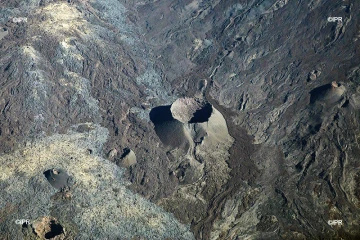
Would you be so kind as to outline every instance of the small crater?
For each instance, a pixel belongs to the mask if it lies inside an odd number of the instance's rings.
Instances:
[[[64,170],[60,169],[49,169],[43,173],[46,178],[51,185],[55,188],[60,190],[71,187],[70,186],[71,179],[70,177]]]
[[[37,219],[32,225],[33,231],[36,235],[42,239],[52,239],[58,236],[62,239],[61,237],[65,237],[65,230],[62,226],[55,218],[51,217],[44,217]]]

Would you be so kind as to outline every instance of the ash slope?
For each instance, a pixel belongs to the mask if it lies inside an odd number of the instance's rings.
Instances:
[[[305,1],[263,0],[241,1],[121,1],[79,1],[7,1],[1,11],[1,26],[6,26],[8,33],[0,40],[1,114],[1,150],[7,154],[2,158],[2,164],[27,148],[24,142],[35,141],[33,147],[62,135],[65,139],[72,137],[71,126],[87,122],[104,127],[109,133],[108,141],[91,149],[97,157],[107,157],[101,172],[109,165],[108,161],[119,162],[122,148],[132,149],[136,155],[136,165],[123,169],[124,177],[132,181],[128,188],[174,214],[183,224],[191,224],[191,230],[198,239],[354,239],[358,236],[360,193],[358,127],[360,62],[358,57],[359,19],[357,13],[360,7],[357,1],[331,1],[319,0]],[[160,140],[149,117],[152,108],[171,105],[178,97],[203,96],[225,120],[232,144],[204,149],[203,154],[191,154],[191,159],[179,149],[168,149]],[[100,239],[108,230],[96,223],[88,228],[83,222],[73,223],[58,210],[60,203],[55,197],[51,214],[70,229],[70,236],[84,236],[93,230]],[[15,209],[26,209],[26,204],[14,199],[20,194],[10,192],[2,202],[1,216],[11,222],[17,213]],[[173,176],[173,172],[183,172],[189,161],[197,166],[205,165],[200,178],[184,183],[182,174]],[[182,224],[170,217],[172,229],[162,235],[175,239],[182,232],[191,235]],[[22,174],[26,179],[39,177],[45,169]],[[343,23],[327,23],[327,16],[343,16]],[[343,227],[327,225],[328,219],[343,219]],[[11,199],[25,208],[3,208]],[[12,23],[11,17],[28,17],[28,22]],[[4,234],[12,235],[6,222],[1,222]],[[39,203],[48,203],[51,196],[41,194]],[[218,180],[216,170],[219,163],[224,170]],[[4,177],[2,184],[10,186],[11,173],[9,177]],[[136,236],[136,218],[132,229],[128,234]],[[151,231],[155,239],[159,236],[155,227],[144,232]],[[83,124],[77,131],[92,132]],[[76,199],[71,199],[66,207],[76,206]],[[77,197],[84,188],[72,190]],[[36,218],[39,213],[32,212],[31,218]],[[74,151],[65,147],[64,154]],[[21,229],[11,226],[20,235]],[[76,147],[80,155],[84,149]],[[338,83],[337,87],[331,86],[333,81]],[[124,189],[124,193],[133,195]],[[40,213],[49,214],[48,210]]]

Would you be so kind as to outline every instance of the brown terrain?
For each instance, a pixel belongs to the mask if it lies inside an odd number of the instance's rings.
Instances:
[[[0,239],[250,239],[329,239],[338,240],[360,239],[360,44],[360,1],[351,0],[242,0],[186,1],[156,0],[0,0]],[[328,17],[342,17],[342,21],[329,22]],[[342,224],[328,224],[334,220],[341,220]]]

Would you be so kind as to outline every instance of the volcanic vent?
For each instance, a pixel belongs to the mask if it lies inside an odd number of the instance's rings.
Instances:
[[[213,108],[211,104],[203,100],[194,98],[179,98],[170,106],[161,106],[153,108],[150,113],[150,120],[154,123],[156,132],[163,144],[173,149],[176,148],[181,148],[187,151],[193,142],[189,129],[189,125],[208,122],[213,112]]]
[[[173,117],[183,123],[198,123],[207,122],[209,119],[211,115],[212,111],[212,106],[211,104],[204,101],[193,98],[179,98],[172,104],[170,110]]]

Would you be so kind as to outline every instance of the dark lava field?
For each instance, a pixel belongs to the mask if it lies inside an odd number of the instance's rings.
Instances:
[[[43,239],[68,240],[129,240],[192,240],[358,240],[360,236],[360,0],[67,0],[0,0],[0,240]]]

